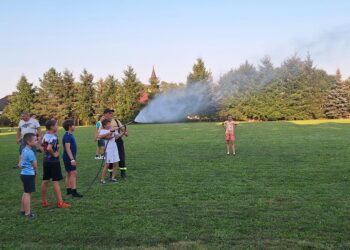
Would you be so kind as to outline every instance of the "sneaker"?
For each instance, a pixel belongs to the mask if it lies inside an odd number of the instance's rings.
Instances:
[[[100,180],[101,185],[102,184],[106,184],[106,181],[104,180]]]
[[[46,208],[50,206],[51,205],[47,202],[49,201],[42,201],[42,207]]]
[[[228,155],[231,153],[227,152],[227,156]]]
[[[25,217],[29,219],[36,219],[36,214],[35,214],[31,212],[27,215],[24,214]]]
[[[100,158],[97,154],[94,159],[97,160],[101,159]]]
[[[111,178],[111,182],[117,183],[119,181],[115,178]]]
[[[235,155],[235,152],[233,152],[233,155]]]
[[[77,192],[73,192],[72,195],[72,197],[78,198],[82,198],[84,196],[82,195]]]
[[[57,207],[60,208],[66,208],[71,207],[71,205],[63,202],[62,200],[61,202],[57,203]]]

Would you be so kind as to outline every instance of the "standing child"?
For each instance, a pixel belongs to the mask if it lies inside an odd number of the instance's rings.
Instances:
[[[23,140],[26,145],[23,149],[21,155],[21,179],[23,184],[24,190],[22,197],[21,204],[21,214],[28,218],[32,219],[37,218],[35,214],[31,212],[31,193],[35,191],[35,178],[37,170],[37,162],[36,157],[32,149],[37,143],[36,136],[34,133],[28,133],[23,136]]]
[[[95,159],[98,160],[103,159],[104,150],[104,146],[105,144],[104,139],[99,139],[98,137],[100,129],[102,129],[102,123],[101,123],[104,118],[104,116],[103,115],[99,115],[98,118],[98,120],[96,124],[95,136],[95,140],[97,140],[97,145]]]
[[[43,181],[41,186],[42,206],[47,208],[49,205],[47,197],[47,191],[49,180],[52,179],[55,194],[58,208],[66,208],[71,206],[70,204],[64,203],[62,198],[59,181],[63,179],[61,171],[59,156],[59,143],[57,135],[56,135],[58,128],[57,122],[52,119],[47,121],[45,126],[47,131],[45,135],[42,140],[42,146],[44,150],[43,169]]]
[[[235,155],[235,144],[234,146],[235,138],[235,128],[237,125],[237,124],[233,119],[231,115],[228,115],[228,120],[223,123],[224,128],[226,129],[225,134],[226,143],[227,155],[231,154],[230,153],[230,144],[232,144],[232,154]]]
[[[67,195],[72,195],[72,197],[75,197],[80,198],[84,196],[80,194],[77,191],[76,185],[77,167],[76,158],[77,150],[77,146],[73,133],[75,130],[74,121],[70,119],[69,120],[65,120],[63,123],[63,127],[66,131],[64,135],[62,140],[64,148],[63,156],[63,160],[67,174],[66,177],[66,183]]]
[[[112,163],[113,165],[111,181],[113,182],[117,182],[117,180],[115,177],[116,169],[120,160],[117,148],[117,145],[115,141],[116,139],[117,138],[121,136],[121,134],[118,134],[117,131],[111,130],[111,121],[106,119],[105,118],[102,122],[102,128],[99,133],[99,138],[104,138],[105,140],[105,156],[106,160],[105,161],[105,165],[102,172],[101,179],[101,183],[104,184],[106,183],[105,178],[106,173],[110,164]]]

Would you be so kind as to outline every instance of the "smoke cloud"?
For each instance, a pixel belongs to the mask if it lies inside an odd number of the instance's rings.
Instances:
[[[198,82],[176,89],[160,94],[153,99],[146,107],[142,109],[138,116],[135,118],[135,122],[142,123],[162,123],[183,121],[187,119],[187,116],[200,114],[198,113],[208,110],[213,104],[211,87],[209,83]]]
[[[302,39],[296,42],[296,49],[298,53],[310,53],[317,62],[318,66],[324,68],[331,73],[335,73],[336,69],[340,68],[342,73],[349,76],[350,74],[349,66],[350,44],[350,24],[334,27],[319,34],[314,36],[313,39],[308,40]]]

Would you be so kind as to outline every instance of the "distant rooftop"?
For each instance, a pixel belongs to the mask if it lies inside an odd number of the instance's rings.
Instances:
[[[9,95],[7,96],[6,96],[0,99],[0,114],[1,114],[5,107],[8,103],[8,99]]]

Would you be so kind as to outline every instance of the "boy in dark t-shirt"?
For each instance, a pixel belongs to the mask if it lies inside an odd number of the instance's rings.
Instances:
[[[45,135],[42,140],[42,146],[44,150],[43,169],[43,181],[41,186],[42,204],[43,207],[48,207],[49,205],[47,198],[47,191],[49,180],[52,179],[55,195],[57,202],[57,206],[60,208],[66,208],[71,206],[70,204],[64,203],[62,198],[59,181],[63,178],[62,176],[58,149],[59,151],[59,143],[57,135],[56,135],[58,127],[56,120],[50,120],[46,122],[46,129],[47,131]]]
[[[67,174],[66,177],[66,183],[67,195],[72,195],[72,197],[80,198],[84,196],[80,194],[77,191],[76,185],[77,167],[76,158],[77,150],[77,146],[73,133],[75,130],[74,121],[69,119],[64,121],[63,126],[66,132],[63,137],[62,141],[64,149],[63,156],[63,160]]]

